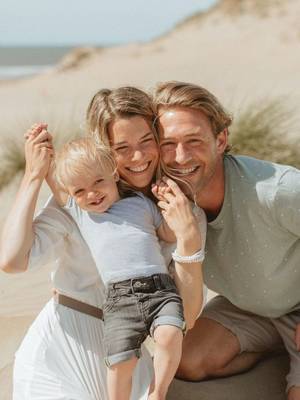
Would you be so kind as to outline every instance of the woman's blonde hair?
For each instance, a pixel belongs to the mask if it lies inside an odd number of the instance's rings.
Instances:
[[[95,94],[89,104],[86,115],[87,131],[97,142],[101,142],[109,146],[110,146],[108,128],[109,130],[109,124],[120,118],[130,118],[136,116],[140,116],[147,120],[152,128],[155,139],[158,141],[157,133],[154,128],[155,113],[151,97],[143,91],[137,88],[129,86],[126,86],[115,89],[101,89]]]
[[[76,139],[65,143],[59,152],[55,155],[55,175],[58,185],[67,191],[67,186],[75,178],[83,176],[94,176],[96,171],[104,177],[113,177],[117,172],[116,163],[110,148],[102,143],[96,143],[91,137],[83,137],[85,138]],[[128,187],[124,188],[121,182],[118,187],[121,197],[122,197],[132,194],[132,191],[128,191]]]

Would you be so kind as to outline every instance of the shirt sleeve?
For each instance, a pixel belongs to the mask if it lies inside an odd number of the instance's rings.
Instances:
[[[50,198],[44,207],[36,217],[33,223],[34,241],[29,256],[28,269],[30,269],[48,264],[55,261],[64,250],[67,236],[71,236],[74,229],[74,222],[70,216],[56,203],[53,197]]]
[[[275,216],[280,225],[285,229],[300,239],[300,171],[296,169],[291,168],[282,175],[275,197]]]
[[[147,204],[148,208],[149,209],[153,219],[153,224],[156,230],[157,229],[158,229],[162,222],[163,217],[162,217],[161,213],[155,203],[151,200],[143,196],[144,199]]]

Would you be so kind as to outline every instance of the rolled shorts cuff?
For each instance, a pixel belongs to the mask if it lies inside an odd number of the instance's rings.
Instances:
[[[137,349],[134,349],[115,354],[105,357],[105,363],[107,367],[111,367],[115,365],[116,364],[126,361],[127,361],[135,357],[140,358],[141,356],[141,351],[138,347]]]
[[[239,343],[240,347],[240,352],[238,353],[242,353],[246,348],[246,340],[243,336],[243,335],[236,325],[232,324],[228,319],[226,316],[221,315],[218,313],[211,310],[207,310],[206,312],[205,308],[201,315],[202,318],[205,318],[210,319],[218,323],[224,327],[232,333],[237,339]]]
[[[287,394],[288,392],[291,388],[295,386],[300,388],[300,375],[298,374],[289,373],[286,378],[287,382],[286,391]]]
[[[186,324],[184,320],[180,318],[172,316],[158,316],[153,322],[150,328],[150,336],[153,337],[154,332],[157,327],[163,325],[168,325],[178,327],[185,335],[186,328]]]

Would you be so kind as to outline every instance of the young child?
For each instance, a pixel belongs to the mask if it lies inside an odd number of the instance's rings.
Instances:
[[[199,225],[192,212],[189,202],[174,181],[169,180],[161,189],[155,187],[154,192],[160,199],[160,204],[163,208],[164,220],[153,202],[140,193],[133,192],[124,187],[119,181],[115,162],[109,150],[105,147],[95,143],[89,137],[68,142],[57,155],[55,159],[55,174],[58,183],[69,196],[60,196],[60,202],[65,204],[65,209],[75,220],[93,256],[102,279],[106,287],[106,301],[103,308],[104,318],[104,337],[106,348],[106,363],[108,367],[108,391],[110,400],[126,400],[130,398],[132,373],[140,353],[141,344],[150,332],[156,343],[154,358],[155,379],[149,399],[164,399],[169,385],[176,372],[180,360],[183,335],[185,328],[183,305],[175,284],[169,275],[161,253],[157,236],[168,242],[177,241],[177,248],[173,255],[174,259],[182,263],[193,263],[200,271],[203,258]],[[194,239],[187,244],[184,238],[188,229]],[[199,292],[199,299],[203,298]]]

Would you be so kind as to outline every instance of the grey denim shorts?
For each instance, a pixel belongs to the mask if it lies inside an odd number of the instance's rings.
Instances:
[[[176,326],[184,332],[185,328],[182,301],[175,284],[171,277],[167,274],[156,274],[151,276],[131,279],[115,283],[110,283],[107,289],[106,300],[103,308],[104,326],[105,361],[108,367],[120,362],[128,360],[135,356],[140,358],[140,347],[142,343],[146,338],[148,334],[152,334],[155,328],[160,325],[169,325]]]

